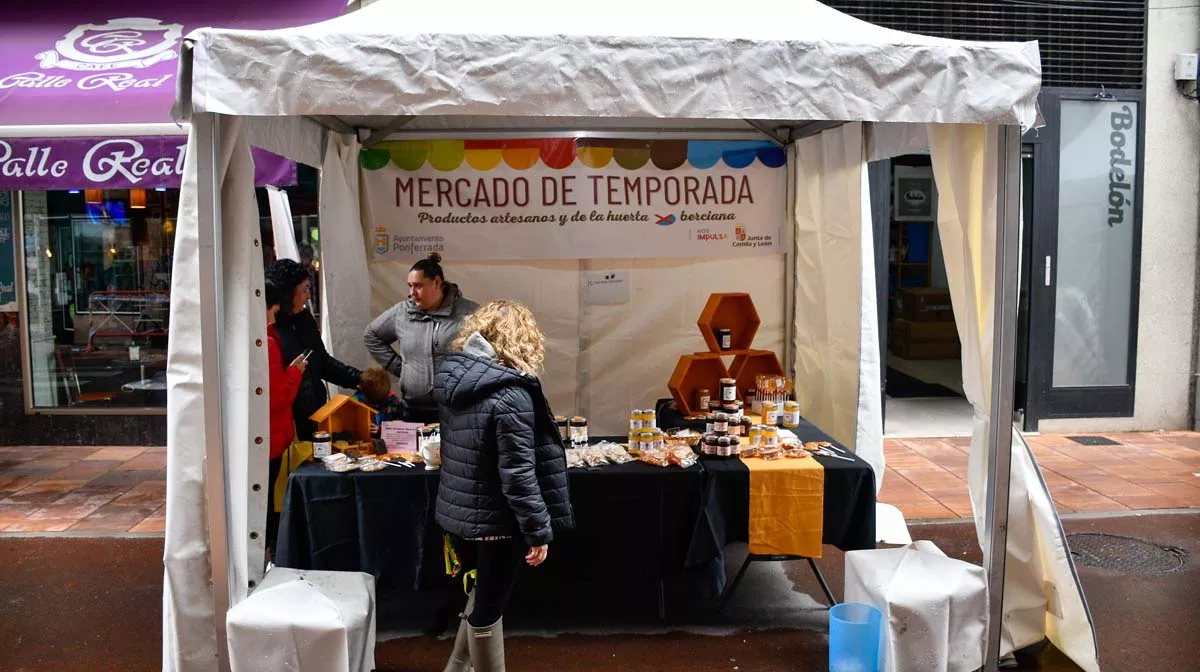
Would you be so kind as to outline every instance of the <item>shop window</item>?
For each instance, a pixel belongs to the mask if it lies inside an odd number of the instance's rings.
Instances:
[[[32,404],[37,409],[76,407],[105,407],[128,408],[165,407],[166,383],[165,375],[175,223],[179,190],[89,190],[22,192],[22,211]]]

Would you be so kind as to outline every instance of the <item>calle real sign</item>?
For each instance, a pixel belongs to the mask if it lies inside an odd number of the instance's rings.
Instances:
[[[181,184],[187,140],[185,136],[151,136],[134,138],[24,138],[0,139],[0,189],[29,190],[77,188],[104,188],[117,189],[166,187],[177,188]],[[296,184],[295,164],[271,153],[253,149],[257,185],[284,186]]]

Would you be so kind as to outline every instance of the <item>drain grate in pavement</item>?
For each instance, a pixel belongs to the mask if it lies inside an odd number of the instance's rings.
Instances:
[[[1100,436],[1069,436],[1065,438],[1082,445],[1089,446],[1106,446],[1121,445],[1120,443],[1108,438]]]
[[[1076,563],[1086,566],[1128,574],[1147,575],[1158,575],[1178,571],[1183,567],[1187,554],[1183,549],[1167,546],[1162,546],[1137,538],[1100,533],[1078,533],[1067,535],[1069,550]]]

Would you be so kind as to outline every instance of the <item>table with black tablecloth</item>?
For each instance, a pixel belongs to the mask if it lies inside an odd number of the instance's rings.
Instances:
[[[442,537],[434,518],[439,471],[389,466],[378,472],[331,473],[315,462],[298,468],[289,478],[275,559],[277,565],[295,568],[368,572],[376,576],[380,586],[415,590],[445,580]],[[569,471],[569,486],[576,522],[575,530],[558,533],[547,560],[536,576],[543,579],[659,579],[684,572],[688,564],[692,530],[703,505],[704,473],[699,464],[685,469],[632,463]]]
[[[874,474],[869,464],[848,450],[841,454],[851,460],[814,456],[824,469],[824,490],[822,542],[844,551],[875,549],[875,497]],[[703,459],[706,476],[704,513],[698,518],[688,558],[697,562],[710,562],[714,554],[723,558],[724,548],[733,542],[749,542],[750,471],[740,459]],[[836,446],[842,447],[809,421],[801,420],[800,426],[792,430],[802,442],[826,441]]]
[[[719,593],[724,582],[723,559],[727,544],[748,541],[749,503],[749,472],[739,459],[705,461],[689,468],[657,467],[638,462],[569,471],[569,486],[577,528],[557,535],[542,571],[530,575],[543,579],[662,579],[690,572],[700,576],[705,585]],[[442,536],[434,518],[439,471],[387,466],[383,471],[334,473],[312,462],[301,466],[289,478],[274,561],[291,568],[371,572],[380,586],[414,590],[445,582]],[[875,548],[874,477],[869,465],[855,456],[852,462],[817,456],[824,468],[823,542],[844,550]],[[805,441],[826,441],[830,438],[808,422],[795,432]]]

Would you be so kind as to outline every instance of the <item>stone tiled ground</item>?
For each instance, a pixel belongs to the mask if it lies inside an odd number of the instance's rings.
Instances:
[[[1187,508],[1200,508],[1200,433],[1123,433],[1102,435],[1120,445],[1086,446],[1061,435],[1037,435],[1025,437],[1036,457],[1060,514]],[[898,506],[908,520],[971,517],[972,511],[966,484],[969,442],[968,438],[932,439],[887,440],[885,448],[887,470],[878,500]]]

